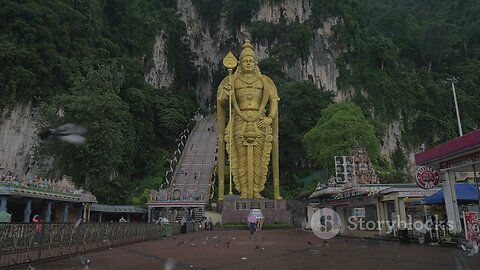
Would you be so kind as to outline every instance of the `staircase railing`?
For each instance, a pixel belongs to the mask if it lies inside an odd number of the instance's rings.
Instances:
[[[214,200],[215,188],[217,177],[217,162],[214,162],[214,163],[211,170],[210,183],[210,190],[209,188],[210,196],[210,200]]]
[[[169,169],[166,171],[165,176],[165,182],[161,185],[160,189],[165,189],[166,187],[170,187],[173,179],[175,170],[182,154],[189,136],[191,134],[191,130],[192,128],[192,131],[195,126],[195,121],[190,121],[187,125],[186,129],[183,130],[179,137],[179,143],[177,144],[177,148],[173,154],[171,160],[170,158]]]
[[[160,190],[164,190],[168,188],[169,190],[167,191],[168,195],[166,197],[170,199],[172,191],[175,173],[175,172],[180,161],[187,142],[194,129],[196,125],[195,117],[197,117],[201,114],[201,110],[199,107],[194,115],[196,116],[190,120],[186,127],[179,136],[179,141],[177,145],[177,149],[175,150],[169,163],[169,168],[165,174],[165,180],[160,187]],[[205,110],[208,115],[212,114],[212,112],[215,112],[215,106],[214,102],[210,102],[207,106]]]

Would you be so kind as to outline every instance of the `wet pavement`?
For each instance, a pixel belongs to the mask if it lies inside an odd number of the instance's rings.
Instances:
[[[210,270],[215,269],[324,269],[386,269],[459,270],[480,269],[480,255],[469,259],[463,250],[456,248],[450,248],[391,242],[353,238],[337,237],[327,240],[318,239],[312,232],[297,230],[275,230],[259,231],[250,240],[248,230],[222,230],[220,231],[207,231],[178,235],[173,238],[161,239],[117,247],[102,251],[84,254],[82,256],[90,260],[89,269],[93,270],[100,269],[133,269],[137,270],[144,269],[206,269]],[[50,269],[84,269],[79,256],[70,257],[34,265],[37,270]]]

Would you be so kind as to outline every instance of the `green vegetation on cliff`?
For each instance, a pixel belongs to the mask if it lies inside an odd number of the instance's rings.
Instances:
[[[189,120],[196,106],[191,88],[202,75],[193,68],[196,57],[189,48],[185,24],[177,17],[177,1],[134,0],[52,1],[0,1],[0,108],[5,109],[32,100],[44,117],[44,126],[52,126],[67,122],[76,122],[90,128],[88,144],[81,148],[47,141],[38,151],[44,157],[55,156],[57,171],[73,176],[79,185],[88,185],[103,203],[142,202],[148,194],[146,190],[160,186],[173,141]],[[387,125],[395,120],[402,123],[402,138],[391,157],[393,165],[380,158],[374,160],[384,181],[398,181],[406,165],[405,146],[416,150],[421,143],[429,147],[453,138],[458,134],[451,88],[446,79],[459,77],[456,87],[464,133],[477,129],[480,118],[480,7],[479,1],[350,0],[310,0],[311,15],[303,24],[298,21],[288,23],[282,15],[278,24],[250,21],[264,2],[260,0],[192,0],[193,4],[204,22],[214,34],[223,15],[232,37],[237,36],[240,25],[246,26],[254,41],[269,47],[269,57],[260,62],[262,72],[272,77],[277,84],[281,101],[280,105],[281,180],[293,189],[302,190],[295,181],[317,168],[307,156],[307,152],[323,167],[328,167],[328,158],[310,150],[316,142],[312,137],[327,122],[324,109],[333,102],[333,94],[322,92],[309,82],[293,82],[282,72],[283,68],[308,59],[318,31],[326,22],[333,23],[334,36],[327,40],[338,57],[336,63],[340,73],[337,82],[340,91],[350,94],[355,107],[349,107],[337,113],[359,116],[372,142],[372,125],[378,141],[385,134]],[[176,75],[172,91],[154,89],[145,83],[144,74],[153,64],[152,56],[155,37],[160,34],[165,40],[164,52],[168,61],[168,69]],[[337,125],[330,125],[336,135],[340,131]],[[229,46],[236,42],[229,38],[223,46]],[[268,3],[277,4],[288,0],[273,0]],[[66,114],[62,119],[57,115],[60,109]],[[219,69],[213,77],[222,77]]]
[[[77,147],[50,141],[40,145],[39,154],[47,161],[50,156],[56,157],[55,173],[62,173],[72,176],[79,186],[85,186],[94,192],[102,203],[126,203],[128,198],[138,203],[146,188],[158,188],[164,179],[158,176],[164,175],[172,143],[188,122],[196,107],[193,93],[184,90],[196,80],[196,73],[191,70],[193,56],[182,38],[186,31],[184,24],[179,20],[174,11],[175,1],[104,0],[90,1],[56,1],[2,1],[0,5],[0,108],[9,108],[15,104],[33,100],[45,119],[44,126],[54,126],[68,122],[81,124],[89,128],[88,140],[85,146]],[[155,38],[162,30],[166,41],[165,52],[169,61],[169,68],[176,71],[175,93],[154,89],[145,83],[144,74],[149,67]],[[65,115],[62,119],[56,113],[62,109]]]

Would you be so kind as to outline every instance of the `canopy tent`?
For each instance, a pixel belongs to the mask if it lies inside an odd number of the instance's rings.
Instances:
[[[479,191],[474,185],[467,183],[459,183],[455,185],[456,195],[458,204],[478,204],[479,196]],[[437,192],[432,195],[426,197],[419,201],[414,202],[413,205],[432,205],[445,204],[445,200],[444,195],[443,188]]]

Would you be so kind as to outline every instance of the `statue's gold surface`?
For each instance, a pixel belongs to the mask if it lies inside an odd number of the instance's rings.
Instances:
[[[253,45],[247,40],[242,48],[239,65],[232,76],[231,72],[236,65],[236,60],[231,53],[224,58],[224,65],[229,70],[229,74],[219,85],[217,95],[217,116],[219,153],[218,158],[219,192],[219,200],[223,200],[224,195],[225,155],[225,147],[229,155],[231,176],[235,185],[235,189],[239,191],[241,198],[263,198],[260,194],[264,189],[270,161],[270,157],[272,153],[272,163],[274,191],[275,199],[281,199],[279,192],[278,141],[278,96],[276,86],[270,78],[261,74],[257,65]],[[228,125],[225,124],[228,112]]]

